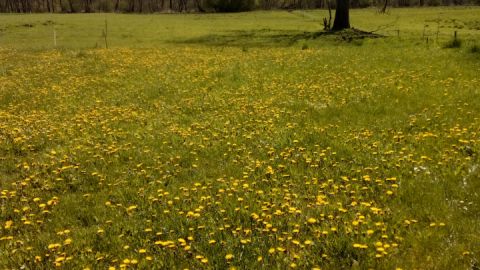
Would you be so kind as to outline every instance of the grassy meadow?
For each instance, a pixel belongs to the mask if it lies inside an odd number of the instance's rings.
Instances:
[[[352,10],[351,26],[380,34],[386,37],[358,39],[349,31],[334,35],[317,34],[326,11],[280,11],[231,14],[165,14],[143,15],[102,14],[37,14],[0,16],[0,269],[450,269],[480,269],[480,7],[445,8],[392,9],[386,14],[378,14],[374,9]],[[457,48],[445,48],[456,30],[461,43]],[[105,21],[108,45],[105,49]]]

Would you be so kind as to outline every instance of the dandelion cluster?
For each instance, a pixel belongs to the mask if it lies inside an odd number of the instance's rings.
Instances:
[[[478,226],[469,218],[479,206],[474,190],[478,188],[480,139],[478,76],[473,68],[453,77],[436,62],[451,52],[441,52],[434,58],[412,54],[390,71],[383,68],[385,53],[374,56],[360,48],[341,47],[335,50],[255,49],[245,51],[229,47],[219,52],[210,48],[184,47],[175,49],[59,51],[27,52],[0,50],[0,64],[8,67],[8,72],[0,75],[0,265],[4,268],[46,269],[54,267],[95,269],[162,268],[202,269],[273,268],[325,269],[355,266],[392,269],[423,261],[428,269],[428,247],[458,255],[457,265],[470,265],[478,254],[478,241],[468,238]],[[416,253],[419,259],[401,260]],[[457,221],[472,222],[469,229]],[[392,54],[404,54],[400,49]]]

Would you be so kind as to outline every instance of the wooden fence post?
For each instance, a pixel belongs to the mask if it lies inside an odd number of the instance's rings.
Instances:
[[[58,47],[57,46],[57,38],[56,29],[54,25],[53,27],[53,38],[54,48]]]

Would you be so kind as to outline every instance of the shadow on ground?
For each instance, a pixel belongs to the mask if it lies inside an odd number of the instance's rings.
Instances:
[[[308,32],[288,30],[273,30],[269,29],[251,30],[235,30],[226,32],[222,34],[212,34],[190,39],[170,41],[171,43],[182,44],[194,44],[212,46],[252,47],[287,47],[295,44],[300,41],[323,39],[326,41],[350,42],[367,38],[379,38],[383,36],[371,32],[367,32],[352,28],[347,30],[335,32],[328,31]]]

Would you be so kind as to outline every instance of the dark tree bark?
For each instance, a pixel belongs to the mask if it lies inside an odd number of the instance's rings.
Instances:
[[[333,31],[337,31],[345,29],[350,28],[349,15],[349,0],[337,0],[336,3],[336,10],[335,15],[334,24],[332,28]]]
[[[114,10],[116,12],[118,12],[119,6],[119,1],[121,0],[116,0]]]
[[[188,5],[187,0],[180,0],[178,1],[179,6],[178,11],[180,12],[184,11],[188,11]]]
[[[203,13],[206,12],[201,5],[200,0],[195,0],[196,8],[197,6],[198,11]]]
[[[72,0],[68,0],[69,7],[70,9],[70,13],[75,13],[76,11],[73,5]]]
[[[18,1],[20,2],[21,10],[23,13],[26,13],[26,5],[25,1]]]
[[[332,13],[331,4],[330,0],[325,0],[327,8],[328,6],[329,17],[327,21],[327,18],[324,18],[324,30],[330,30],[331,28]]]
[[[388,4],[388,0],[384,0],[384,4],[381,10],[380,9],[380,13],[386,13],[387,6]]]
[[[18,1],[14,1],[15,3],[15,8],[17,13],[20,13],[21,11],[21,9]]]
[[[84,12],[87,13],[91,13],[92,11],[91,4],[91,0],[84,0]]]
[[[135,11],[135,0],[129,0],[128,12],[132,13],[133,12]]]

